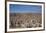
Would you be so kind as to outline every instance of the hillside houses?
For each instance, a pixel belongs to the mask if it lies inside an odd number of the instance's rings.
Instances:
[[[27,14],[14,14],[16,15],[11,15],[10,18],[10,28],[30,28],[41,27],[42,22],[42,18],[41,15],[37,15]]]

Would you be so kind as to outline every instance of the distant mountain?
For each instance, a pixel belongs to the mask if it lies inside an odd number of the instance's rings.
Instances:
[[[32,11],[13,11],[15,12],[11,11],[9,12],[12,13],[41,13],[43,12]]]
[[[10,16],[22,15],[25,15],[23,14],[28,15],[41,15],[41,13],[10,13]]]

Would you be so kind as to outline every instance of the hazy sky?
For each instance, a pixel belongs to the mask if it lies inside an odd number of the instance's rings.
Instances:
[[[10,7],[10,12],[15,13],[41,13],[42,11],[42,6],[38,5],[40,6],[36,5],[24,5],[14,4],[10,4],[9,9]]]

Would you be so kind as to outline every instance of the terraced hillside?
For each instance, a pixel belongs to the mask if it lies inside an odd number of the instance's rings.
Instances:
[[[17,14],[13,13],[10,13],[10,28],[30,28],[41,27],[42,25],[41,26],[42,22],[42,18],[41,14],[29,14],[31,13],[27,14],[23,14],[17,13],[19,14],[15,13]]]

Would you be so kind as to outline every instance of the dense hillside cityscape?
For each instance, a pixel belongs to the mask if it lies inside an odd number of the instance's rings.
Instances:
[[[33,14],[30,13],[26,14],[14,13],[10,13],[10,28],[30,28],[41,27],[42,25],[41,26],[42,22],[42,18],[41,14],[37,14],[39,13],[35,14],[36,13]]]

